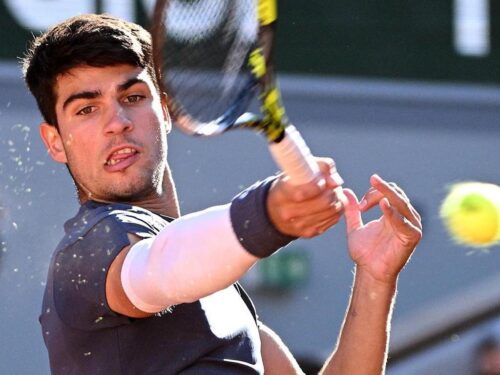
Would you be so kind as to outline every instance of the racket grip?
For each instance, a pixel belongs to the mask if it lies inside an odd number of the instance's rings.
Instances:
[[[291,184],[299,185],[305,184],[315,179],[319,174],[319,168],[307,145],[300,134],[292,124],[286,127],[284,138],[277,143],[271,143],[269,147],[272,157],[283,172],[290,177]]]

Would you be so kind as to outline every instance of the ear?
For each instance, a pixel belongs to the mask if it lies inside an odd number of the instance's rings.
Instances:
[[[53,160],[60,163],[67,163],[67,159],[64,147],[63,146],[63,141],[59,133],[58,129],[54,126],[44,122],[45,123],[41,123],[39,129],[41,138],[46,146],[49,153]]]
[[[167,104],[168,102],[168,98],[166,93],[162,92],[160,96],[162,109],[164,121],[165,121],[166,129],[167,134],[170,133],[172,126],[171,118],[169,112]]]

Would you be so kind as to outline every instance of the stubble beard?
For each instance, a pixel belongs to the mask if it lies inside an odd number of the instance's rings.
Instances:
[[[165,167],[162,163],[158,163],[153,167],[148,169],[145,173],[141,173],[142,177],[135,178],[135,181],[131,181],[125,190],[122,185],[117,187],[118,189],[109,188],[108,194],[109,200],[114,202],[129,203],[139,202],[161,196],[162,192],[162,184]]]
[[[151,163],[150,166],[141,168],[141,173],[137,173],[129,180],[125,182],[121,182],[115,181],[111,183],[100,181],[92,187],[84,183],[79,173],[75,173],[71,168],[67,163],[67,168],[74,182],[79,197],[81,201],[92,200],[122,203],[132,203],[139,202],[160,196],[163,191],[162,183],[165,171],[165,162],[158,161]]]

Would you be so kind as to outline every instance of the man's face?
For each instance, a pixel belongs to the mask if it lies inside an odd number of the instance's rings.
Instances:
[[[150,78],[145,69],[127,65],[104,67],[79,66],[58,77],[56,84],[56,111],[59,127],[59,133],[47,124],[41,126],[41,134],[53,158],[60,162],[66,162],[83,196],[91,199],[107,201],[137,201],[150,198],[161,193],[163,176],[166,165],[166,133],[170,125],[168,116],[163,109],[160,98]]]

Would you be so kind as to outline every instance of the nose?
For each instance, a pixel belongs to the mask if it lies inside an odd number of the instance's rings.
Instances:
[[[104,130],[106,134],[118,134],[131,131],[133,128],[133,123],[125,109],[117,103],[110,108],[108,120],[107,120],[105,125]]]

